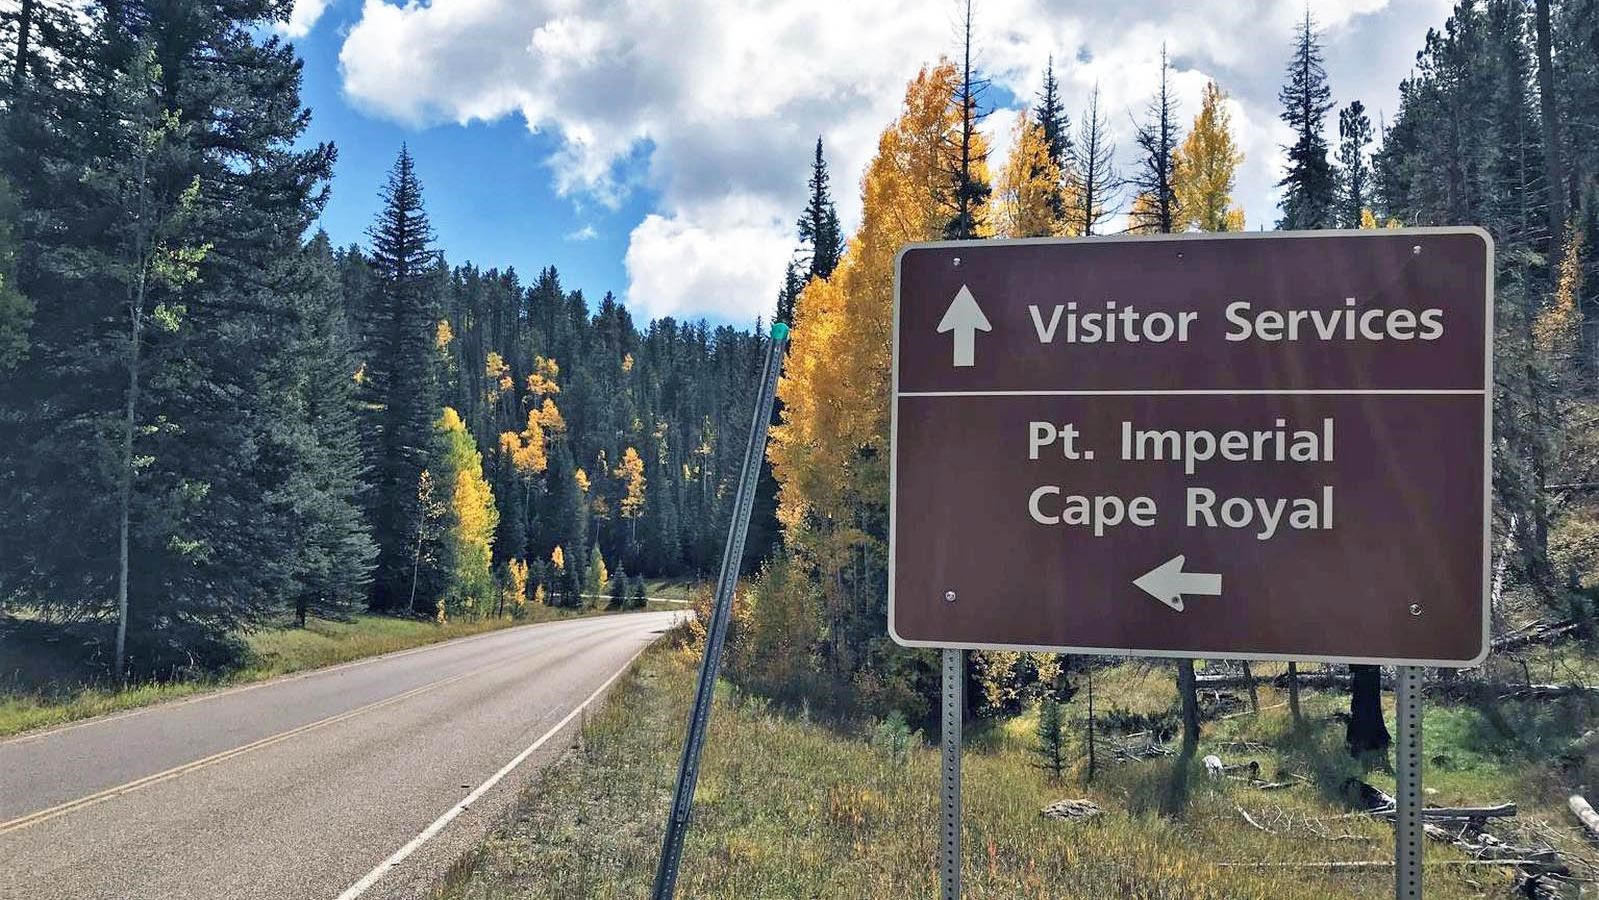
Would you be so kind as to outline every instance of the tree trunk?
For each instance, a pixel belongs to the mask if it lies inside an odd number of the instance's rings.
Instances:
[[[1096,754],[1095,717],[1093,673],[1090,667],[1087,671],[1087,705],[1088,709],[1087,726],[1087,751],[1088,755],[1087,780],[1092,783],[1096,772]]]
[[[1349,755],[1369,770],[1378,757],[1385,759],[1391,740],[1383,715],[1381,700],[1381,668],[1375,665],[1351,665],[1350,716],[1346,730],[1346,745]]]
[[[142,324],[142,297],[130,313],[130,337],[128,363],[128,384],[126,400],[119,491],[118,613],[115,655],[116,676],[119,682],[126,683],[126,642],[129,600],[129,537],[133,472],[133,443],[135,434]],[[142,285],[136,294],[142,294]]]
[[[1241,661],[1243,675],[1245,680],[1252,712],[1258,714],[1260,709],[1257,685],[1248,659]]]
[[[1301,724],[1303,720],[1300,703],[1297,663],[1290,660],[1287,664],[1288,701],[1292,722],[1296,725]]]
[[[1186,807],[1188,796],[1188,782],[1193,759],[1196,754],[1200,728],[1197,690],[1193,660],[1181,660],[1177,663],[1179,692],[1182,705],[1183,729],[1179,755],[1173,760],[1167,791],[1162,803],[1161,811],[1164,816],[1173,817],[1181,815]]]
[[[1552,64],[1551,12],[1549,0],[1535,0],[1536,47],[1541,120],[1543,134],[1546,186],[1548,198],[1549,247],[1557,252],[1562,240],[1566,222],[1565,203],[1566,184],[1559,140],[1559,117]]]
[[[1177,665],[1178,673],[1178,686],[1181,703],[1182,725],[1181,753],[1191,756],[1197,748],[1200,732],[1200,716],[1194,665],[1193,660],[1180,660]]]
[[[35,7],[35,0],[21,0],[18,21],[18,33],[13,73],[13,90],[20,89],[26,75],[33,14]]]
[[[306,627],[308,612],[308,604],[304,595],[300,595],[296,600],[295,610],[297,627],[302,628]]]

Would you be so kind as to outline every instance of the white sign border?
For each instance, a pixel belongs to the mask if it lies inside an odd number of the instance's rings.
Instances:
[[[1495,247],[1491,234],[1476,225],[1380,229],[1196,233],[916,242],[903,245],[895,255],[891,350],[891,371],[888,575],[888,633],[898,645],[917,648],[1043,652],[1106,656],[1187,659],[1233,659],[1451,668],[1469,668],[1481,665],[1491,651],[1492,488]],[[895,631],[895,602],[897,519],[898,418],[901,395],[899,384],[901,263],[908,251],[930,249],[988,248],[997,246],[1070,245],[1101,243],[1145,243],[1298,238],[1351,239],[1407,235],[1417,237],[1472,234],[1484,240],[1486,254],[1484,338],[1483,515],[1481,613],[1481,642],[1478,654],[1468,660],[1442,660],[1279,653],[1136,649],[1016,644],[919,641],[904,638]],[[1260,391],[1205,392],[1246,394]]]

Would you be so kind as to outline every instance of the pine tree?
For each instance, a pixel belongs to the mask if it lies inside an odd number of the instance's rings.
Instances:
[[[801,273],[801,268],[796,261],[791,260],[786,264],[783,284],[780,289],[776,309],[775,321],[788,323],[793,320],[794,306],[806,280]]]
[[[643,576],[635,576],[631,585],[630,602],[631,607],[637,609],[644,609],[647,605],[647,600],[645,592],[645,582]]]
[[[1090,95],[1088,106],[1079,120],[1079,135],[1070,148],[1070,163],[1064,170],[1070,180],[1069,195],[1071,201],[1065,220],[1065,233],[1072,235],[1092,235],[1100,224],[1115,214],[1118,204],[1120,180],[1114,166],[1115,146],[1109,139],[1106,122],[1099,110],[1099,89],[1097,84]]]
[[[17,287],[17,269],[15,223],[20,212],[13,191],[4,179],[0,177],[0,374],[16,367],[27,354],[29,333],[33,315],[33,305]]]
[[[619,566],[614,576],[610,579],[607,609],[615,611],[619,611],[628,607],[628,599],[627,595],[631,582],[624,568]]]
[[[1145,122],[1138,127],[1136,139],[1141,151],[1137,173],[1132,180],[1137,193],[1130,217],[1129,230],[1147,233],[1172,233],[1183,219],[1176,191],[1178,133],[1175,101],[1170,92],[1169,67],[1165,48],[1163,44],[1160,57],[1161,74],[1157,96],[1150,102]]]
[[[1339,136],[1338,169],[1340,193],[1337,223],[1342,228],[1359,228],[1368,207],[1371,203],[1371,169],[1366,149],[1373,140],[1371,123],[1360,100],[1354,100],[1339,112]]]
[[[809,184],[809,198],[805,209],[797,224],[799,240],[810,248],[808,274],[806,279],[830,277],[843,253],[843,239],[837,214],[829,192],[829,176],[823,153],[823,141],[819,135],[816,142]],[[779,321],[789,322],[780,309]]]
[[[984,236],[987,230],[987,206],[990,190],[987,173],[986,146],[979,131],[980,123],[987,113],[981,106],[981,99],[988,82],[976,74],[973,61],[973,20],[971,0],[966,0],[961,28],[963,55],[960,78],[953,93],[952,102],[959,118],[958,130],[952,143],[949,170],[953,185],[949,195],[953,212],[943,231],[946,239],[970,239]]]
[[[437,255],[431,246],[434,237],[423,206],[422,191],[408,147],[402,147],[381,194],[384,206],[369,233],[372,240],[370,258],[375,278],[367,309],[371,319],[365,331],[373,337],[365,352],[366,376],[365,393],[374,410],[372,520],[379,553],[371,606],[381,610],[402,610],[408,602],[409,588],[400,578],[421,513],[416,501],[416,484],[433,445],[433,423],[439,409]],[[417,598],[428,605],[421,612],[431,611],[434,598]]]
[[[1287,147],[1288,169],[1279,185],[1285,189],[1282,205],[1283,215],[1278,227],[1289,229],[1315,229],[1331,227],[1335,224],[1336,177],[1328,156],[1328,147],[1323,134],[1323,119],[1333,106],[1324,68],[1319,37],[1308,8],[1298,31],[1294,53],[1288,67],[1288,82],[1278,94],[1283,107],[1282,119],[1295,133],[1295,142]]]
[[[1039,718],[1036,728],[1037,745],[1034,750],[1040,761],[1036,765],[1050,773],[1051,778],[1058,780],[1065,768],[1065,737],[1063,732],[1060,705],[1052,696],[1047,696],[1039,703]]]
[[[1047,62],[1043,86],[1032,112],[1033,120],[1041,131],[1047,157],[1053,165],[1057,178],[1048,198],[1053,221],[1065,222],[1070,202],[1066,192],[1072,180],[1067,174],[1072,164],[1075,150],[1071,137],[1069,117],[1065,110],[1053,68],[1053,56]]]
[[[1244,158],[1231,134],[1229,114],[1225,105],[1226,95],[1214,81],[1205,87],[1201,110],[1179,151],[1174,184],[1174,191],[1182,221],[1181,231],[1193,227],[1206,232],[1239,231],[1244,227],[1244,211],[1233,203],[1232,193],[1235,186],[1237,169]]]
[[[177,666],[214,665],[236,653],[236,633],[282,613],[289,579],[317,576],[288,564],[294,539],[268,504],[294,490],[282,481],[297,470],[261,459],[272,433],[306,435],[300,407],[259,389],[277,374],[277,356],[300,352],[285,313],[284,273],[321,206],[333,150],[301,140],[308,119],[299,104],[299,64],[291,50],[256,27],[271,15],[268,2],[146,5],[137,10],[36,0],[26,9],[27,38],[3,42],[7,66],[0,173],[17,193],[15,289],[33,305],[26,358],[16,361],[0,399],[0,503],[28,514],[0,517],[0,544],[29,550],[0,559],[0,593],[11,604],[113,623],[125,653],[107,654],[116,674],[168,674]]]
[[[363,474],[350,328],[346,319],[336,263],[326,234],[319,231],[303,252],[283,259],[276,286],[290,314],[278,348],[266,357],[258,393],[270,402],[275,426],[264,433],[257,473],[274,486],[264,494],[267,515],[280,531],[282,552],[258,563],[281,578],[280,594],[290,599],[296,622],[303,627],[309,615],[343,616],[366,595],[377,550],[359,505]]]

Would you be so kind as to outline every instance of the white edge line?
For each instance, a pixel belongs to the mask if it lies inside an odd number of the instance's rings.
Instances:
[[[652,640],[630,657],[628,661],[555,725],[470,793],[459,803],[447,811],[406,844],[338,896],[337,900],[353,900],[360,897],[384,876],[440,832],[451,822],[549,741],[560,733],[579,715],[604,694],[612,684],[631,669],[634,663],[656,640]]]
[[[1482,389],[1243,389],[1236,390],[1224,389],[1130,389],[1126,390],[980,390],[958,391],[908,391],[896,393],[895,399],[909,397],[966,397],[1079,396],[1200,396],[1341,395],[1423,396],[1442,395],[1481,396],[1488,392]]]
[[[544,621],[515,624],[478,633],[443,639],[320,667],[315,666],[266,678],[198,692],[131,708],[28,730],[0,738],[0,746],[24,743],[57,735],[64,732],[107,723],[198,703],[281,684],[303,680],[450,646],[488,639],[523,629],[570,624],[600,617],[586,615]]]

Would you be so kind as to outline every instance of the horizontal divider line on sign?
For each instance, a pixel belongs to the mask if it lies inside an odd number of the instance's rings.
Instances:
[[[1423,396],[1440,395],[1483,396],[1488,392],[1482,389],[1210,389],[1153,389],[1149,390],[984,390],[962,391],[899,391],[895,397],[940,397],[1087,396],[1225,396],[1312,395],[1366,395]]]

